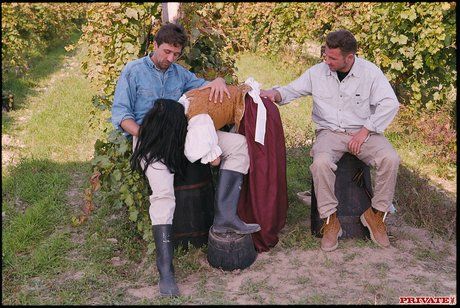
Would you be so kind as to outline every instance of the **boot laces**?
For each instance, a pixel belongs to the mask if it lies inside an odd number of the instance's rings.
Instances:
[[[376,215],[377,215],[378,218],[376,219],[377,223],[377,227],[378,229],[383,231],[386,232],[386,226],[384,222],[386,218],[387,214],[387,212],[382,212],[378,211]],[[382,215],[383,213],[383,217],[382,219]]]
[[[329,215],[326,220],[323,224],[320,230],[320,234],[323,235],[327,231],[325,230],[329,228],[333,225],[331,224],[329,224],[330,219],[331,215]]]

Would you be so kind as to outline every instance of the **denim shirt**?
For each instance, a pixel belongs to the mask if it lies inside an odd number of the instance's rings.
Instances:
[[[112,114],[111,121],[115,128],[123,132],[126,137],[130,135],[121,128],[120,124],[123,120],[132,119],[138,124],[142,124],[143,119],[145,115],[153,106],[156,99],[161,98],[171,99],[176,101],[186,92],[192,89],[200,87],[208,83],[207,81],[201,78],[197,78],[195,74],[187,70],[183,67],[175,63],[171,64],[169,68],[164,72],[156,67],[150,57],[152,53],[147,56],[141,58],[130,62],[125,65],[117,82],[112,109]]]

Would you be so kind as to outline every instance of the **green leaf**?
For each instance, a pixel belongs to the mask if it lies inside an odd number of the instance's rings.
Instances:
[[[403,63],[400,61],[394,61],[396,62],[392,62],[391,65],[392,68],[398,71],[401,71],[403,68]]]
[[[136,210],[132,210],[131,212],[130,210],[129,219],[134,222],[138,220],[137,219],[139,212]]]
[[[126,143],[122,143],[117,150],[117,152],[123,155],[124,154],[125,154],[128,149],[128,145]]]
[[[431,110],[435,109],[435,105],[433,101],[432,102],[431,100],[427,102],[426,105],[425,105],[428,110]]]
[[[120,193],[123,193],[121,194],[128,192],[128,186],[126,184],[122,184],[120,188]]]
[[[198,29],[194,28],[191,32],[192,40],[196,40],[200,35],[200,31]]]
[[[447,2],[443,2],[441,6],[442,10],[449,10],[451,8],[451,4]]]
[[[120,170],[116,170],[112,173],[112,177],[113,177],[115,181],[120,181],[121,179],[121,174]]]
[[[149,243],[147,246],[148,250],[147,248],[147,254],[149,255],[153,254],[153,253],[155,249],[155,245],[152,241],[152,243]]]
[[[401,45],[405,45],[407,43],[408,39],[408,37],[402,34],[397,37],[394,37],[390,38],[390,41],[394,43],[398,42]]]
[[[128,18],[132,18],[133,19],[138,20],[138,13],[135,9],[129,8],[127,8],[125,13]]]
[[[133,206],[134,202],[131,194],[127,194],[125,200],[125,204],[129,206]]]
[[[225,80],[227,84],[232,84],[234,81],[232,76],[230,75],[226,75],[224,76],[224,80]]]

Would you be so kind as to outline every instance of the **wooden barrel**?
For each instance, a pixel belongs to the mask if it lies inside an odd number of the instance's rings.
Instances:
[[[209,232],[207,259],[210,265],[216,268],[219,268],[225,271],[231,271],[237,269],[244,269],[252,265],[256,259],[257,255],[252,238],[251,234],[241,235],[231,232],[223,234],[213,232],[212,227]]]
[[[184,249],[188,248],[189,243],[196,247],[200,247],[208,242],[208,232],[213,222],[214,210],[214,188],[210,166],[198,162],[188,164],[184,178],[175,177],[174,184],[176,203],[172,227],[172,233],[173,244],[176,249],[180,244]]]
[[[337,164],[335,188],[335,193],[338,201],[337,216],[340,222],[343,232],[342,238],[369,238],[369,232],[367,228],[363,226],[360,220],[360,215],[371,206],[372,190],[370,171],[369,167],[355,156],[349,153],[345,153]],[[319,215],[317,208],[317,202],[314,190],[314,184],[312,179],[311,216],[311,231],[314,236],[321,237],[320,230],[323,222]]]

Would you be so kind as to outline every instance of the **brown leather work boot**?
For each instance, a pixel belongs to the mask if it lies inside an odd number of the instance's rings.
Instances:
[[[339,221],[336,215],[336,211],[327,218],[323,220],[323,225],[321,228],[320,232],[323,236],[321,242],[321,249],[325,251],[331,251],[335,250],[338,246],[338,239],[342,234],[342,229]]]
[[[386,227],[384,221],[386,217],[386,213],[381,211],[375,210],[371,207],[370,207],[359,217],[364,226],[368,228],[369,230],[372,241],[381,247],[385,248],[390,246],[389,238],[388,237]]]

